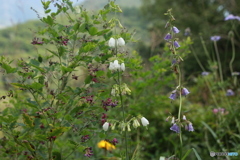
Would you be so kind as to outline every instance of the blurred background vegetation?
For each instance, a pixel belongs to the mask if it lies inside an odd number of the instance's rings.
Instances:
[[[233,65],[234,71],[240,71],[240,67],[239,63],[240,57],[240,21],[223,21],[227,15],[231,14],[240,16],[240,0],[176,0],[172,1],[166,0],[116,0],[116,4],[119,4],[123,11],[123,14],[119,14],[119,18],[123,26],[134,33],[135,43],[130,44],[139,54],[142,61],[143,68],[139,71],[128,71],[133,73],[134,77],[131,77],[131,87],[133,95],[129,100],[130,112],[140,113],[149,119],[150,123],[149,129],[140,131],[135,135],[136,141],[140,142],[139,152],[138,155],[139,159],[157,159],[161,156],[169,157],[174,154],[174,150],[178,150],[178,136],[169,130],[171,123],[164,121],[170,113],[176,116],[178,103],[170,101],[169,96],[170,92],[174,89],[176,84],[170,67],[171,63],[168,59],[170,54],[165,45],[164,37],[168,30],[164,28],[168,19],[164,14],[171,7],[176,19],[175,24],[181,32],[179,38],[184,52],[188,53],[182,66],[184,70],[184,85],[188,87],[191,93],[188,98],[184,99],[184,105],[183,110],[192,122],[196,131],[192,133],[184,132],[183,136],[184,152],[194,147],[203,159],[210,159],[209,155],[209,151],[234,151],[240,153],[240,127],[238,123],[240,115],[239,108],[239,81],[233,83],[231,79],[231,73],[229,69],[229,63],[232,57],[232,46],[229,34],[230,30],[234,35],[234,44],[236,55]],[[30,44],[39,28],[44,26],[38,19],[6,28],[0,30],[0,54],[15,59],[25,58],[45,52],[44,47],[35,48],[35,46]],[[213,43],[209,38],[215,35],[221,36],[218,46],[224,77],[224,84],[219,85],[216,73],[215,53]],[[102,8],[107,2],[107,0],[87,0],[80,4],[89,10],[94,11]],[[202,70],[196,60],[196,55],[201,62],[205,70],[212,73],[207,78],[201,76]],[[0,94],[4,94],[9,81],[1,74],[2,81]],[[233,89],[236,96],[226,99],[224,89]],[[211,112],[215,108],[226,108],[226,114]],[[193,153],[191,153],[189,159],[196,159]],[[206,50],[209,52],[211,59],[207,59]],[[187,42],[187,33],[192,39]],[[213,96],[218,103],[214,103]],[[64,21],[64,16],[60,20]]]

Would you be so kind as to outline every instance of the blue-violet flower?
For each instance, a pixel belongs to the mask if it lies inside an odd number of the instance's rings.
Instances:
[[[180,131],[179,127],[175,122],[172,127],[169,129],[177,133],[181,132]]]

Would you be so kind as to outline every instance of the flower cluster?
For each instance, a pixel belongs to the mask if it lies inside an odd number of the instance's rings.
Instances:
[[[111,38],[110,39],[108,42],[109,47],[123,46],[125,45],[125,42],[123,38],[121,37],[117,39]]]
[[[120,127],[122,131],[125,131],[126,129],[127,126],[127,130],[130,131],[131,131],[131,121],[132,123],[133,128],[137,128],[137,127],[141,126],[139,122],[138,118],[135,117],[133,118],[128,122],[124,123],[126,122],[120,122],[119,125],[119,129]],[[114,130],[116,126],[116,122],[113,122],[112,125],[110,125],[110,123],[109,122],[105,122],[102,126],[103,130],[106,131],[108,130],[110,126],[112,127],[110,128],[113,130]],[[144,117],[141,117],[140,121],[141,121],[142,126],[147,127],[149,125],[149,121]]]
[[[114,103],[111,98],[107,98],[109,99],[104,100],[106,101],[102,100],[102,106],[105,111],[106,111],[110,110],[108,108],[108,106],[112,107],[112,108],[117,106],[118,105],[118,101],[115,100]]]
[[[118,60],[113,61],[115,62],[110,62],[109,69],[109,70],[114,71],[125,71],[125,64],[123,63],[119,64]]]
[[[178,90],[179,89],[176,89],[172,91],[169,97],[171,100],[175,100],[178,96],[179,95]],[[181,95],[183,96],[187,96],[190,92],[187,90],[189,89],[183,88],[181,90]]]
[[[94,154],[93,153],[92,147],[87,147],[86,149],[85,147],[85,151],[84,149],[85,153],[84,156],[89,157],[90,157]]]
[[[177,133],[180,133],[181,130],[180,129],[182,125],[185,125],[185,130],[193,132],[194,130],[192,123],[189,121],[187,119],[185,115],[183,115],[183,118],[184,122],[182,123],[178,123],[179,120],[175,120],[175,118],[173,117],[169,117],[166,119],[172,118],[172,126],[170,127],[170,131],[171,130]]]
[[[180,32],[178,28],[174,26],[171,28],[171,32],[169,34],[168,32],[164,39],[169,42],[171,43],[172,38],[173,40],[173,44],[175,48],[179,48],[180,46],[177,40],[178,39],[173,39],[175,33],[176,34]]]
[[[111,95],[114,96],[119,96],[120,94],[123,95],[130,95],[131,93],[131,91],[126,84],[127,83],[124,83],[119,86],[118,84],[114,84],[111,91]]]
[[[211,111],[215,114],[219,113],[224,114],[228,114],[228,113],[225,108],[215,108]]]

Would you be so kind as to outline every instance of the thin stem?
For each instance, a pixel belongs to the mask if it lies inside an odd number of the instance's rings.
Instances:
[[[205,42],[203,39],[201,33],[200,36],[199,34],[200,38],[204,51],[204,52],[209,60],[211,60],[209,53],[206,47]]]
[[[219,71],[221,82],[223,82],[223,77],[221,63],[220,58],[217,46],[217,42],[215,41],[214,40],[214,45],[215,49],[218,62],[219,70]]]
[[[190,47],[195,58],[200,67],[203,71],[206,71],[201,62],[195,53],[195,52],[191,44]]]
[[[179,100],[179,104],[178,119],[180,123],[181,115],[182,103],[181,88],[181,70],[179,65],[177,65],[178,69],[178,75],[179,75],[178,79],[179,77],[178,81],[178,85],[180,88]],[[182,137],[181,127],[180,126],[180,131],[179,135],[180,141],[180,160],[182,157],[182,148],[183,144]]]
[[[116,71],[118,72],[118,76],[119,90],[119,94],[121,103],[122,113],[122,117],[124,124],[126,124],[125,111],[123,103],[123,99],[122,95],[121,86],[120,71]],[[124,131],[125,146],[126,156],[126,160],[130,159],[128,157],[128,150],[127,135],[127,130]]]
[[[235,58],[235,49],[234,42],[234,38],[232,35],[231,39],[232,47],[232,58],[229,64],[230,70],[232,75],[233,71],[233,65],[232,67],[233,63],[233,62]]]

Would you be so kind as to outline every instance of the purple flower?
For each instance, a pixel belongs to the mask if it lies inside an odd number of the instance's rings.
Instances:
[[[203,76],[205,76],[210,75],[208,74],[210,73],[205,71],[200,74]]]
[[[85,150],[85,152],[84,156],[89,157],[91,157],[93,154],[92,147],[89,147],[85,148],[84,152]]]
[[[176,64],[177,62],[177,60],[175,59],[172,60],[172,65]]]
[[[178,42],[176,41],[174,41],[174,46],[177,48],[181,47],[180,46]]]
[[[229,20],[236,20],[240,21],[240,17],[239,16],[235,16],[231,14],[227,16],[227,18],[226,16],[224,20],[226,21]]]
[[[190,92],[185,88],[183,88],[181,92],[182,95],[185,96],[189,94]]]
[[[171,95],[169,97],[170,99],[175,100],[177,96],[176,90],[172,91]]]
[[[169,129],[177,133],[181,132],[180,131],[179,127],[175,122],[172,127]]]
[[[174,33],[179,33],[180,32],[178,28],[174,26],[172,29]]]
[[[213,41],[217,41],[221,39],[221,36],[212,36],[211,39]]]
[[[168,33],[165,37],[164,39],[168,41],[168,40],[172,39],[172,37],[170,33]]]
[[[194,131],[194,129],[192,125],[192,123],[190,123],[184,128],[189,131]]]
[[[234,96],[235,93],[230,89],[228,89],[226,95],[227,96]]]

